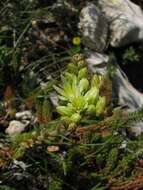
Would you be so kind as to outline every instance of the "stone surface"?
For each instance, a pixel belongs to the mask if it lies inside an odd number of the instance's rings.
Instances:
[[[58,106],[58,96],[56,92],[52,92],[51,94],[50,92],[50,99],[52,103],[52,104],[54,107]]]
[[[88,48],[101,52],[106,48],[107,37],[108,31],[108,26],[107,21],[106,19],[95,5],[91,3],[88,3],[87,6],[82,9],[80,15],[80,20],[79,27],[81,31],[83,37],[82,40],[83,44],[85,44]]]
[[[32,114],[31,111],[27,110],[25,111],[18,112],[15,114],[15,118],[21,120],[30,120],[32,118]]]
[[[113,76],[114,76],[112,81],[113,83],[113,100],[114,98],[118,99],[118,102],[120,106],[127,107],[129,111],[134,111],[139,108],[143,106],[143,94],[142,94],[135,89],[128,80],[127,76],[125,74],[115,62],[116,66],[116,70]],[[89,54],[86,60],[89,68],[92,73],[94,73],[98,72],[102,74],[103,74],[107,72],[107,68],[108,56],[104,54],[92,53],[90,54]]]
[[[128,0],[100,0],[99,2],[99,6],[100,6],[104,15],[107,19],[109,23],[110,33],[110,42],[113,47],[118,47],[122,46],[135,42],[143,40],[143,13],[140,7],[137,5]]]
[[[95,52],[91,52],[91,53],[87,55],[87,59],[86,60],[88,64],[88,67],[90,71],[95,73],[96,72],[101,73],[99,74],[104,74],[108,71],[106,69],[109,58],[106,54],[103,54]]]
[[[141,121],[139,122],[138,122],[135,124],[131,126],[130,127],[128,133],[129,131],[129,135],[136,137],[137,137],[143,134],[143,122]]]
[[[11,120],[8,127],[5,131],[6,133],[10,135],[19,134],[23,132],[25,130],[26,126],[26,125],[19,121],[15,120],[12,121]]]
[[[127,106],[131,111],[134,111],[139,108],[143,106],[143,94],[136,90],[129,81],[127,77],[123,71],[121,70],[119,66],[118,65],[115,74],[113,78],[113,89],[114,97],[118,98],[119,102],[119,105],[123,106]]]

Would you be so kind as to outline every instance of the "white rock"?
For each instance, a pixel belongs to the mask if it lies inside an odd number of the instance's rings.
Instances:
[[[26,110],[27,111],[18,112],[15,114],[15,118],[21,120],[30,120],[32,117],[32,113],[30,111]]]
[[[29,166],[30,165],[26,165],[23,161],[15,160],[13,160],[13,164],[12,168],[15,169],[20,167],[21,168],[25,171]]]
[[[10,122],[8,128],[4,131],[8,134],[11,135],[15,134],[19,134],[23,132],[25,130],[26,126],[26,125],[20,122],[21,121],[14,120]]]
[[[123,46],[129,44],[133,42],[137,42],[143,40],[143,13],[140,7],[129,0],[100,0],[99,3],[100,6],[105,17],[108,19],[110,31],[111,32],[110,37],[110,42],[113,47],[118,47]]]
[[[96,73],[97,72],[101,74],[105,74],[107,71],[107,64],[109,60],[109,57],[105,54],[103,54],[95,52],[91,52],[87,57],[86,62],[88,63],[88,67],[89,69],[92,73]]]
[[[134,136],[136,137],[142,135],[143,133],[143,122],[139,121],[141,122],[139,122],[135,124],[129,128],[129,133]]]
[[[139,108],[143,106],[143,94],[136,90],[129,81],[127,77],[123,71],[121,70],[119,66],[118,65],[115,74],[113,78],[113,92],[115,97],[118,98],[119,102],[119,105],[123,106],[127,106],[130,110],[130,111],[134,111]]]
[[[80,16],[80,20],[79,27],[83,36],[83,40],[82,38],[83,44],[84,44],[89,48],[93,50],[95,50],[101,52],[106,48],[107,37],[108,31],[108,26],[106,18],[102,15],[101,11],[92,3],[88,3],[88,5],[81,10]]]
[[[57,105],[58,107],[58,96],[56,92],[52,92],[51,94],[50,92],[50,99],[52,103],[52,105],[56,107]]]
[[[127,146],[127,141],[123,141],[120,147],[118,148],[122,149],[125,149]]]
[[[134,111],[139,108],[143,106],[143,94],[137,91],[132,85],[125,74],[116,63],[113,64],[116,64],[116,68],[115,73],[114,72],[112,83],[113,81],[113,98],[119,99],[118,100],[118,102],[120,106],[127,106],[127,107],[130,111]],[[86,60],[89,68],[92,73],[96,73],[97,72],[101,74],[105,74],[107,71],[107,63],[109,59],[109,57],[108,56],[104,54],[100,54],[95,52],[90,54],[89,54]]]

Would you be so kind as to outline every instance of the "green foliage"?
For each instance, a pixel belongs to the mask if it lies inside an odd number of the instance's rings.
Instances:
[[[116,66],[117,68],[116,63],[116,58],[114,54],[112,53],[110,53],[109,58],[108,65],[107,63],[107,68],[108,76],[111,78],[113,78],[115,74],[116,70]]]
[[[96,189],[107,189],[108,183],[110,179],[117,183],[123,180],[127,180],[134,177],[140,171],[135,167],[138,160],[142,155],[143,151],[142,147],[143,139],[142,137],[133,139],[125,136],[119,130],[126,130],[131,123],[137,121],[131,119],[131,115],[135,117],[140,117],[141,119],[142,109],[138,112],[126,114],[120,111],[116,111],[112,116],[96,123],[97,129],[93,131],[87,130],[80,139],[80,134],[75,139],[76,132],[75,134],[66,130],[65,129],[61,121],[52,121],[47,124],[44,124],[34,129],[30,132],[19,135],[13,136],[12,140],[13,159],[24,160],[29,167],[36,168],[47,178],[50,180],[43,182],[47,184],[46,187],[56,190],[65,189],[73,190],[74,189],[82,190],[84,188],[85,190]],[[106,126],[108,131],[108,135],[103,135],[102,130],[104,131],[101,126]],[[83,130],[91,126],[83,126]],[[124,148],[123,144],[126,144]],[[46,147],[52,147],[50,149]]]
[[[90,117],[91,116],[98,117],[104,114],[105,109],[106,105],[106,99],[104,96],[100,96],[100,87],[102,83],[102,77],[96,74],[92,77],[91,81],[91,83],[88,75],[88,71],[85,64],[84,60],[81,55],[76,54],[73,59],[73,63],[71,63],[67,66],[67,70],[65,72],[62,77],[62,85],[59,87],[55,86],[55,88],[59,95],[59,106],[57,106],[57,112],[62,116],[61,119],[68,123],[78,123],[86,115]]]
[[[106,190],[108,188],[95,186],[90,189],[91,190]]]
[[[64,67],[66,63],[70,56],[76,52],[80,52],[81,50],[80,43],[79,46],[73,46],[72,39],[75,34],[78,34],[77,29],[77,24],[76,22],[78,18],[77,11],[77,7],[71,8],[71,4],[76,6],[80,3],[74,3],[74,4],[66,2],[64,3],[58,8],[58,6],[53,6],[56,1],[54,2],[50,0],[48,1],[32,0],[34,1],[25,0],[21,1],[15,0],[13,1],[0,2],[0,12],[1,16],[0,29],[0,62],[2,59],[2,64],[0,63],[0,85],[2,94],[8,83],[7,79],[9,78],[11,85],[21,98],[26,98],[31,95],[31,91],[35,91],[41,81],[47,81],[47,76],[50,75],[54,76],[54,78],[58,78],[60,72]],[[42,35],[38,35],[40,31]],[[6,55],[8,51],[9,56]]]
[[[13,152],[12,158],[15,159],[19,158],[23,156],[26,150],[39,144],[46,143],[50,145],[52,145],[52,140],[53,142],[62,137],[64,130],[65,129],[61,127],[61,123],[58,119],[57,121],[52,121],[48,123],[50,124],[42,124],[38,127],[27,133],[24,133],[20,135],[16,135],[12,137],[11,136],[11,140],[12,144],[11,145]]]
[[[23,190],[25,186],[21,184],[28,184],[27,190],[35,189],[52,190],[105,190],[110,189],[110,185],[135,178],[134,176],[143,174],[141,167],[137,167],[140,159],[142,160],[143,149],[142,147],[143,141],[142,137],[137,138],[128,136],[126,132],[131,125],[143,120],[143,109],[138,110],[137,112],[127,113],[121,110],[115,110],[108,112],[107,107],[110,103],[105,92],[105,86],[108,87],[106,76],[102,77],[96,74],[90,77],[84,58],[81,54],[76,54],[68,65],[66,71],[62,71],[71,56],[82,51],[82,47],[78,41],[72,45],[72,36],[80,36],[77,31],[76,24],[77,14],[78,10],[73,6],[80,1],[75,2],[71,1],[65,3],[65,7],[52,9],[51,8],[53,1],[44,1],[44,5],[37,0],[33,1],[26,0],[22,1],[14,0],[7,7],[0,1],[0,6],[6,8],[8,17],[2,18],[3,22],[0,33],[0,85],[2,94],[4,89],[10,82],[17,92],[17,97],[24,99],[30,96],[34,102],[32,109],[36,112],[37,122],[29,131],[10,137],[5,137],[6,145],[3,150],[3,139],[1,139],[0,158],[1,173],[0,180],[4,184],[13,184],[14,189]],[[137,62],[139,57],[131,46],[125,53],[123,57],[125,63],[133,62]],[[52,40],[45,43],[41,43],[40,39],[34,34],[40,29],[40,36],[45,40],[44,31],[48,32],[51,29],[53,36],[60,41]],[[54,85],[59,97],[59,104],[56,110],[52,108],[49,96],[53,89]],[[111,55],[108,66],[108,77],[113,78],[116,68],[113,63],[116,62],[115,56]],[[62,73],[61,80],[61,84],[55,85],[55,80],[49,79],[49,74],[53,76],[57,80],[59,71]],[[71,124],[70,127],[79,126],[73,130],[67,130],[67,124]],[[14,190],[7,186],[1,185],[0,189]],[[31,42],[35,38],[39,44],[34,46]],[[61,115],[61,119],[57,119],[57,112]],[[23,58],[27,60],[27,63],[20,62]],[[63,38],[58,36],[58,32],[65,36]],[[21,165],[14,165],[15,160]],[[52,113],[54,112],[54,120],[52,120]],[[44,29],[38,28],[41,24]],[[19,182],[19,176],[23,179]],[[39,18],[38,23],[35,18]],[[4,79],[9,77],[9,81]],[[47,25],[51,26],[47,29]],[[35,35],[31,37],[31,33]],[[11,17],[8,13],[11,12]]]
[[[112,148],[108,155],[108,157],[106,163],[107,161],[106,166],[107,167],[109,171],[114,169],[116,166],[118,158],[118,149],[116,148]]]
[[[16,190],[13,188],[8,186],[2,185],[0,185],[0,190]]]
[[[49,185],[49,188],[47,189],[52,190],[62,190],[62,182],[57,178],[58,179],[55,178],[53,179],[52,179]]]
[[[33,3],[27,0],[25,0],[21,2],[14,0],[16,1],[10,2],[8,1],[4,3],[1,3],[1,8],[0,8],[2,16],[1,22],[0,25],[1,26],[0,31],[0,76],[1,94],[3,94],[6,87],[10,85],[13,89],[15,91],[19,90],[19,95],[21,92],[23,77],[23,72],[21,68],[22,51],[23,43],[22,43],[25,34],[29,28],[30,16],[29,12],[32,8],[33,7]],[[24,81],[25,79],[27,77],[24,77]]]
[[[139,56],[135,51],[135,50],[132,46],[128,48],[123,55],[123,64],[125,64],[137,62],[139,61]]]

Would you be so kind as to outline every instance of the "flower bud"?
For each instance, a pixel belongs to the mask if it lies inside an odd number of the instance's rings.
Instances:
[[[86,78],[82,78],[84,79],[81,79],[78,86],[79,86],[80,93],[85,92],[87,91],[89,87],[89,83],[87,79]]]
[[[87,78],[88,74],[88,71],[86,67],[85,67],[81,69],[80,69],[78,74],[78,78],[79,80],[83,78]]]
[[[96,74],[94,74],[92,78],[91,85],[93,87],[98,87],[99,89],[100,83],[100,77]]]
[[[88,105],[87,112],[87,113],[92,115],[95,114],[96,114],[96,106],[94,105]]]
[[[76,74],[77,72],[77,68],[75,64],[73,63],[69,63],[67,67],[67,72]]]
[[[106,104],[106,98],[104,97],[99,97],[99,98],[96,105],[96,115],[98,116],[104,113],[105,108]]]
[[[75,75],[68,72],[65,72],[64,78],[65,82],[69,82],[71,85],[73,81],[78,79],[74,79],[77,77]]]
[[[72,122],[76,123],[80,121],[81,117],[82,116],[78,113],[76,113],[72,115],[70,119],[71,119]]]
[[[83,96],[77,96],[79,97],[75,97],[72,102],[71,102],[73,107],[77,110],[82,111],[85,109],[86,104],[85,100]]]
[[[87,92],[84,97],[85,99],[88,103],[89,104],[95,104],[99,96],[99,89],[97,87],[93,87],[88,91]]]
[[[75,111],[73,107],[69,106],[57,106],[56,108],[58,113],[62,115],[63,116],[71,116],[74,112]]]

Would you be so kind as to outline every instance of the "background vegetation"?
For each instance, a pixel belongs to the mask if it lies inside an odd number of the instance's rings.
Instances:
[[[143,150],[142,146],[143,140],[142,136],[136,137],[130,131],[129,127],[139,122],[142,122],[143,114],[143,108],[136,112],[130,113],[115,107],[117,106],[112,99],[112,85],[111,80],[114,73],[109,62],[109,68],[108,73],[104,76],[92,76],[88,71],[84,55],[89,50],[81,44],[81,37],[77,25],[81,8],[85,5],[86,1],[74,0],[65,1],[27,0],[8,0],[0,2],[0,111],[0,190],[84,190],[138,190],[143,188]],[[125,71],[130,74],[129,66],[133,71],[134,67],[133,64],[141,64],[142,59],[141,55],[142,47],[132,43],[131,46],[117,52],[111,49],[109,51],[114,55],[118,62]],[[24,110],[29,110],[34,118],[23,133],[9,136],[5,132],[11,120],[15,120],[15,114]],[[142,81],[132,78],[130,79],[136,88],[142,91]],[[54,96],[56,92],[59,96],[58,103],[58,107],[54,106],[51,100]],[[91,93],[92,84],[98,92],[96,99],[92,99],[96,95]],[[78,99],[73,99],[76,91],[78,95]],[[98,102],[103,96],[105,101]],[[83,104],[85,97],[88,104]],[[141,5],[142,1],[135,1]],[[78,88],[82,87],[79,93]],[[70,107],[70,111],[66,109]]]

